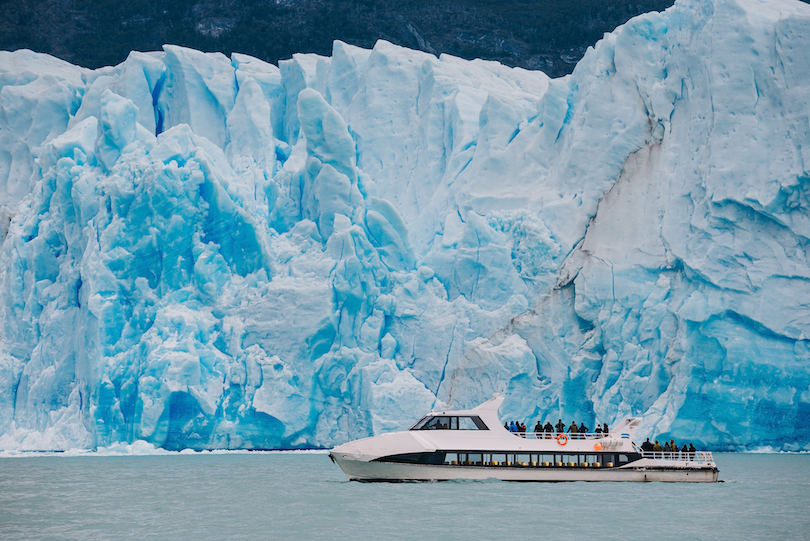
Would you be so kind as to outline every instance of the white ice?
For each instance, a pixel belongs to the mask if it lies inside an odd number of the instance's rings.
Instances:
[[[634,18],[590,48],[572,75],[559,79],[486,61],[427,55],[379,41],[371,52],[336,41],[331,58],[302,53],[275,66],[239,53],[228,57],[171,46],[154,53],[133,53],[119,66],[90,71],[32,51],[0,52],[0,449],[94,449],[126,453],[148,450],[329,447],[352,438],[405,428],[432,408],[473,406],[499,391],[507,394],[501,418],[613,424],[627,415],[644,415],[640,436],[671,437],[714,448],[810,449],[810,6],[791,0],[678,0],[671,9]]]

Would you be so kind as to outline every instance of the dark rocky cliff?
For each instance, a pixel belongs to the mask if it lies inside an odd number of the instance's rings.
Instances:
[[[447,53],[466,58],[483,58],[532,69],[540,69],[555,77],[569,73],[588,47],[617,26],[639,13],[668,8],[673,0],[639,0],[625,3],[611,0],[455,0],[444,2],[429,2],[421,0],[75,0],[0,0],[4,15],[0,23],[0,50],[27,48],[57,56],[70,62],[92,68],[120,63],[131,50],[158,50],[167,42],[209,51],[241,52],[274,62],[301,51],[330,55],[332,40],[339,39],[358,46],[371,47],[379,39],[438,54]]]

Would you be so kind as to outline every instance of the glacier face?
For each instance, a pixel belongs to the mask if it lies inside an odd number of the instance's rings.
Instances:
[[[336,41],[331,59],[306,53],[274,66],[240,54],[226,56],[167,46],[159,53],[133,53],[119,66],[90,71],[30,51],[0,52],[0,288],[0,448],[40,449],[87,448],[143,440],[168,449],[328,447],[352,438],[403,428],[432,408],[473,406],[499,391],[506,394],[502,418],[607,422],[642,413],[640,436],[674,437],[712,448],[810,448],[810,5],[752,0],[680,0],[669,10],[632,19],[590,49],[571,76],[559,79],[494,63],[433,56],[380,42],[369,52]]]

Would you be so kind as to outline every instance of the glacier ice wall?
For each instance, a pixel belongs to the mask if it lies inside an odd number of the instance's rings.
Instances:
[[[30,51],[0,52],[0,448],[47,449],[102,446],[141,439],[166,448],[283,448],[333,445],[357,437],[405,427],[431,408],[472,406],[499,391],[507,395],[501,417],[614,423],[625,415],[644,415],[640,436],[673,437],[713,448],[810,448],[810,7],[795,1],[679,0],[672,9],[635,18],[594,45],[569,77],[551,80],[542,73],[406,50],[381,41],[369,52],[336,41],[331,59],[304,53],[274,66],[244,55],[226,56],[170,46],[158,53],[132,53],[122,65],[90,71]]]

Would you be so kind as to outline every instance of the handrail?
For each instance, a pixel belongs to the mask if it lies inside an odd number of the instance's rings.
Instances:
[[[659,460],[676,461],[702,463],[709,463],[713,462],[713,457],[711,452],[703,451],[688,452],[678,451],[639,451],[642,458]]]
[[[554,439],[563,433],[568,439],[573,440],[599,439],[612,437],[610,433],[575,433],[553,432],[516,432],[512,434],[525,439]]]

